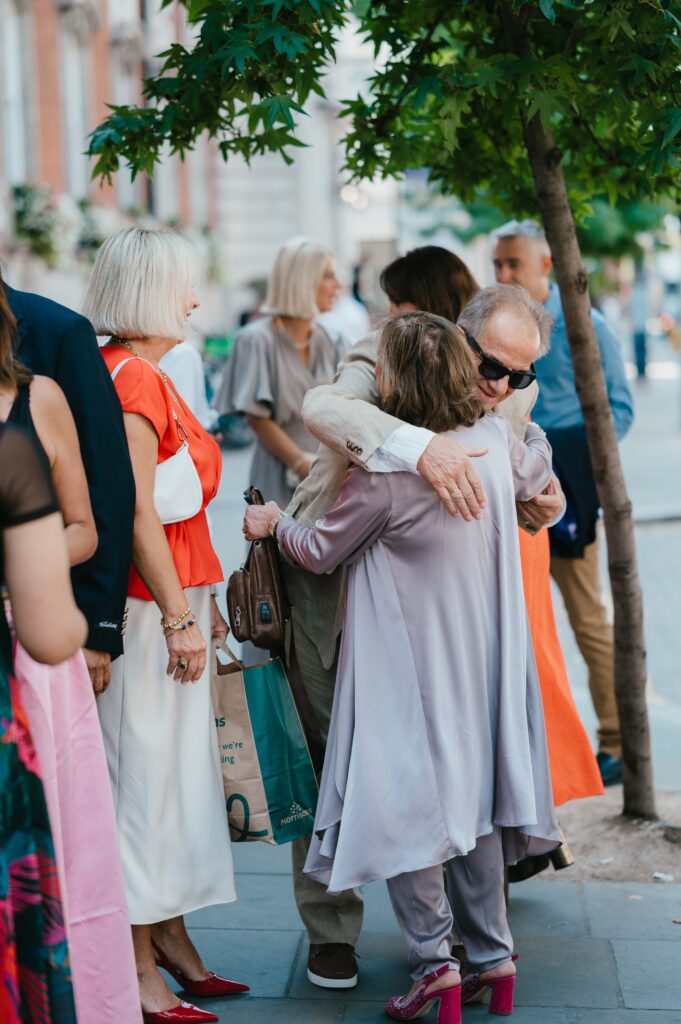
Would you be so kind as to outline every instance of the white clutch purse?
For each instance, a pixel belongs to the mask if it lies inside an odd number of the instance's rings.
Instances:
[[[177,427],[180,446],[172,456],[157,465],[156,470],[153,499],[155,508],[163,525],[184,521],[194,517],[201,509],[203,501],[202,485],[191,456],[186,433],[173,408],[173,416]],[[115,368],[110,376],[113,382],[119,370],[131,359],[124,359]],[[180,439],[180,431],[184,437]]]

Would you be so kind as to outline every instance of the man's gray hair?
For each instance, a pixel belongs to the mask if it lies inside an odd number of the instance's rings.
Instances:
[[[540,335],[540,356],[546,354],[549,348],[553,320],[543,305],[534,300],[526,290],[519,285],[509,284],[495,284],[479,291],[465,307],[457,323],[479,341],[483,338],[491,321],[496,314],[502,311],[514,313],[524,318],[536,326]]]
[[[518,220],[512,219],[501,226],[492,232],[491,237],[493,245],[498,240],[522,237],[532,241],[538,241],[548,246],[546,236],[542,225],[538,222],[531,219]]]

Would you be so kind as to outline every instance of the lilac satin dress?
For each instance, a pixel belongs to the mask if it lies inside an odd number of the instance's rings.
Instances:
[[[540,690],[527,621],[520,566],[515,499],[528,500],[543,491],[551,476],[551,450],[540,429],[530,426],[526,443],[519,442],[503,418],[489,413],[472,427],[456,430],[457,442],[490,450],[475,462],[489,499],[482,520],[471,522],[451,517],[422,477],[406,473],[373,474],[351,467],[334,508],[311,529],[285,517],[276,534],[288,560],[315,573],[326,573],[342,562],[348,564],[346,611],[333,711],[313,839],[304,871],[335,892],[439,864],[473,850],[477,839],[501,827],[506,863],[553,849],[560,841],[555,819]]]

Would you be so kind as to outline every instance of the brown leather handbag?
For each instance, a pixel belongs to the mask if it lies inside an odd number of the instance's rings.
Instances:
[[[259,648],[275,651],[283,651],[286,640],[286,623],[290,616],[290,609],[281,574],[277,543],[272,537],[252,542],[244,564],[229,577],[227,588],[227,607],[232,635],[240,642],[249,641]],[[250,487],[245,493],[246,500],[251,504],[264,505],[263,497],[256,488]]]

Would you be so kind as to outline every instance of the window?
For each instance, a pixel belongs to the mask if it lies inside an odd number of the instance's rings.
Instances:
[[[29,87],[29,45],[28,14],[24,4],[14,0],[0,0],[0,86],[3,176],[8,186],[26,182],[31,170],[31,109]]]
[[[110,39],[111,49],[111,68],[113,88],[113,104],[118,105],[134,105],[138,100],[143,69],[144,49],[144,33],[137,9],[137,0],[109,0]],[[122,160],[115,180],[118,203],[121,209],[128,211],[139,205],[141,196],[139,184],[133,181],[131,174]]]
[[[89,184],[89,172],[88,159],[85,153],[90,125],[89,108],[90,83],[89,64],[90,55],[89,44],[90,32],[81,19],[73,18],[70,11],[62,14],[60,25],[60,47],[62,71],[64,123],[64,145],[68,190],[74,198],[81,199],[87,195]]]

